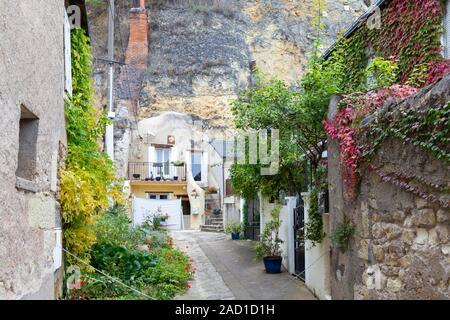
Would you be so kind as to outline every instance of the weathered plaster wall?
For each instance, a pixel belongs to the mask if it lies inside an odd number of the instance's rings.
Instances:
[[[308,240],[305,240],[305,270],[304,275],[305,283],[309,290],[317,297],[322,300],[331,300],[330,275],[330,233],[329,224],[330,218],[329,213],[323,213],[322,215],[324,238],[321,243],[317,243],[313,246],[312,241]],[[310,192],[305,192],[301,194],[304,204],[304,221],[306,226],[310,220],[309,216],[310,200],[309,202]]]
[[[330,141],[328,149],[331,231],[341,221],[344,214],[348,215],[356,224],[358,232],[350,244],[350,250],[344,254],[337,249],[332,249],[331,268],[332,299],[450,299],[450,211],[428,202],[389,183],[383,182],[375,172],[367,171],[363,177],[359,197],[352,203],[343,200],[343,188],[339,163],[339,147],[336,141]],[[383,163],[387,171],[407,171],[424,178],[431,183],[450,186],[450,169],[447,163],[438,160],[430,154],[407,143],[394,139],[388,139],[373,160],[374,163]],[[410,108],[425,109],[430,106],[438,106],[450,102],[450,76],[448,76],[433,87],[424,88],[417,94],[391,109]],[[450,201],[450,193],[428,190],[443,201]],[[330,108],[330,117],[335,113],[337,99],[333,99]]]
[[[58,163],[62,164],[65,147],[64,88],[64,54],[63,45],[64,3],[60,1],[36,0],[0,1],[0,8],[0,99],[0,131],[2,135],[0,142],[0,299],[11,299],[32,298],[51,299],[60,293],[55,283],[59,274],[54,272],[53,263],[53,251],[55,244],[54,228],[60,226],[59,209],[56,194],[56,174]],[[16,170],[18,166],[19,134],[19,125],[21,104],[27,108],[39,118],[39,125],[36,149],[36,168],[32,181],[21,181],[22,188],[16,187]]]

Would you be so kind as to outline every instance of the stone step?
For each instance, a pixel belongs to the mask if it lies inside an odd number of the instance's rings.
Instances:
[[[224,231],[223,226],[219,225],[201,225],[200,228],[201,231],[208,232],[222,232]]]

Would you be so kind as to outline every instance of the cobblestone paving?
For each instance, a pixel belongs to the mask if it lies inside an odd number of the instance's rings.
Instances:
[[[197,299],[206,300],[230,300],[234,299],[261,300],[302,300],[315,299],[303,283],[286,272],[279,274],[267,274],[261,261],[255,260],[254,241],[230,241],[225,234],[194,231],[173,232],[174,241],[177,246],[188,254],[194,261],[194,266],[197,270],[194,279],[191,283],[191,287],[186,294],[176,297],[180,299],[192,300]]]

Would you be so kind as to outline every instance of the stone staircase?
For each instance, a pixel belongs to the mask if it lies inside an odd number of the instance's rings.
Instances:
[[[224,231],[223,222],[223,215],[212,215],[210,216],[206,216],[205,219],[205,224],[200,226],[200,230],[206,232],[222,232]]]
[[[211,232],[224,232],[223,219],[223,215],[214,213],[216,210],[220,210],[220,203],[219,198],[217,194],[207,194],[205,197],[205,224],[200,226],[200,231]]]

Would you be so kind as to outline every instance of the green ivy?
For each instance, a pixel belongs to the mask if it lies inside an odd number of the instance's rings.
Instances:
[[[340,38],[329,57],[327,61],[331,61],[330,67],[339,70],[338,78],[341,82],[339,92],[348,93],[367,90],[366,83],[366,69],[368,65],[368,53],[381,58],[395,62],[397,66],[396,75],[401,84],[407,84],[417,87],[422,87],[425,83],[433,63],[440,63],[443,59],[440,53],[441,45],[443,6],[440,0],[413,0],[409,1],[399,0],[393,0],[382,12],[382,20],[381,29],[374,28],[370,30],[364,23],[348,39]]]
[[[318,200],[319,192],[319,188],[314,187],[310,190],[309,197],[308,222],[305,226],[305,239],[310,240],[313,246],[317,244],[322,242],[322,241],[326,235],[323,230],[323,222],[322,215],[319,209],[319,198]]]
[[[66,167],[60,171],[61,182],[60,187],[60,195],[64,233],[64,244],[66,249],[87,263],[90,261],[92,245],[96,243],[95,233],[92,228],[95,222],[110,204],[111,200],[119,202],[123,200],[121,189],[115,175],[115,168],[111,160],[101,151],[99,143],[108,120],[105,115],[97,111],[92,105],[93,88],[90,77],[92,73],[91,66],[91,49],[88,38],[83,29],[77,28],[71,31],[72,72],[73,78],[73,95],[66,100],[66,125],[68,145],[68,154],[66,160]],[[68,254],[65,261],[69,264],[78,264],[77,260]],[[85,264],[80,264],[81,269],[86,269]]]
[[[450,153],[448,147],[450,144],[450,103],[440,107],[434,107],[423,110],[415,110],[411,108],[403,110],[396,114],[395,112],[378,114],[376,120],[369,124],[368,128],[362,132],[365,141],[368,141],[367,147],[365,151],[365,156],[369,161],[388,137],[395,137],[402,141],[411,143],[416,146],[426,150],[430,152],[438,158],[450,163]]]
[[[369,79],[368,88],[369,90],[373,90],[381,88],[387,88],[396,83],[398,76],[398,67],[397,63],[389,61],[381,57],[376,57],[369,65],[366,69],[366,78]]]
[[[249,208],[248,201],[245,197],[244,199],[243,210],[243,218],[242,231],[245,237],[246,234],[249,229],[249,220],[248,222],[249,216]]]
[[[333,232],[331,236],[331,238],[333,245],[338,247],[341,251],[345,253],[348,249],[349,245],[351,239],[355,233],[356,229],[355,225],[350,221],[348,217],[344,216],[344,218],[342,222],[338,223],[338,224]]]

